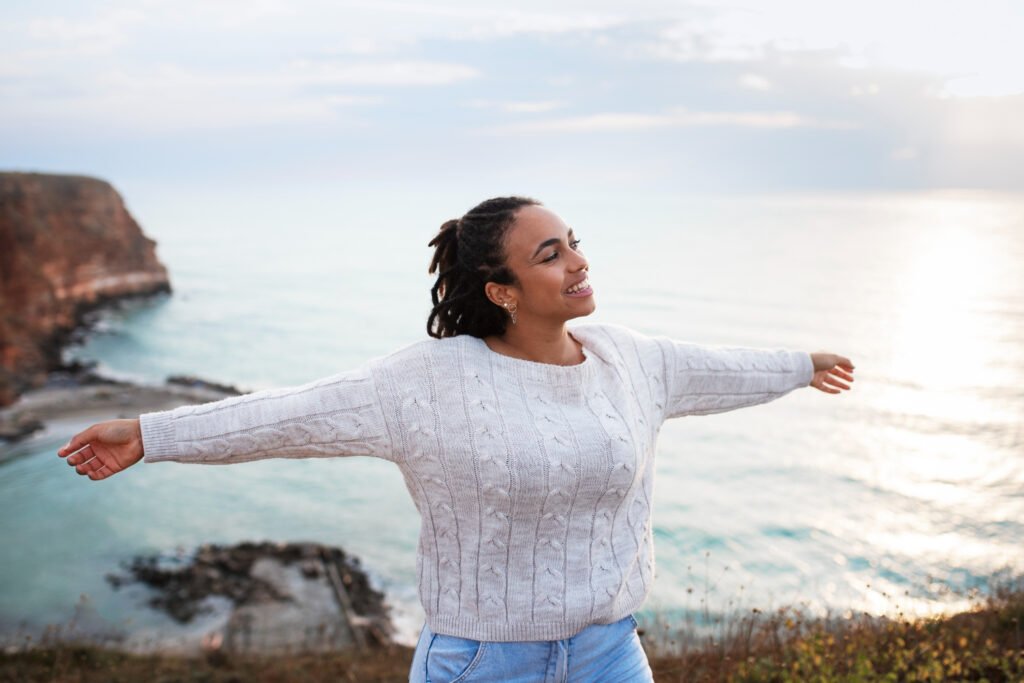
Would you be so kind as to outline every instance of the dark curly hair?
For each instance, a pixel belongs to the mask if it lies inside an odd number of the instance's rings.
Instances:
[[[509,320],[506,312],[488,299],[485,293],[485,283],[515,284],[515,277],[507,266],[504,244],[506,234],[518,210],[524,206],[541,205],[539,201],[527,197],[512,196],[493,198],[483,201],[460,218],[446,221],[428,245],[436,249],[427,272],[438,275],[431,292],[433,307],[426,323],[429,336],[440,338],[466,334],[481,338],[504,333]]]

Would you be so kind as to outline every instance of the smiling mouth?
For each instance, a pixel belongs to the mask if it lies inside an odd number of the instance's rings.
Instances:
[[[570,295],[585,292],[590,290],[589,276],[583,280],[567,289],[565,293]]]

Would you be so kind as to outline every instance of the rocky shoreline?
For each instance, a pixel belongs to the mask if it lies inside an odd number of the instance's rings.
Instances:
[[[182,624],[188,624],[201,614],[215,612],[207,600],[215,595],[231,602],[230,615],[218,626],[208,630],[200,642],[204,651],[248,652],[307,651],[353,649],[360,651],[390,645],[393,632],[383,594],[373,589],[357,558],[347,555],[342,549],[310,542],[298,543],[246,542],[231,546],[205,545],[198,548],[187,561],[153,555],[136,557],[124,567],[126,574],[107,574],[107,580],[115,589],[134,582],[146,585],[153,592],[147,604]]]
[[[154,632],[141,641],[136,634],[109,631],[69,633],[70,639],[128,651],[170,651],[199,654],[364,651],[393,645],[394,629],[384,595],[373,588],[358,559],[341,549],[312,542],[244,542],[231,546],[204,545],[187,554],[140,555],[122,563],[121,572],[107,573],[106,580],[115,589],[134,585],[146,588],[140,607],[153,609],[170,619],[166,639]],[[75,365],[52,373],[44,387],[26,392],[11,406],[0,408],[0,462],[31,452],[33,440],[45,440],[65,431],[69,424],[85,425],[103,420],[217,400],[242,393],[237,388],[187,376],[169,377],[162,385],[148,386],[107,379],[87,366]]]
[[[135,634],[114,632],[70,633],[71,638],[129,652],[154,650],[197,654],[327,652],[351,650],[359,653],[393,645],[394,630],[383,594],[373,588],[358,559],[339,548],[311,542],[245,542],[231,546],[203,545],[183,559],[180,555],[139,555],[122,564],[122,571],[107,573],[106,580],[115,589],[137,585],[145,588],[144,605],[168,617],[175,626],[167,631],[166,639],[155,633],[140,643]],[[84,425],[107,419],[135,417],[141,413],[212,401],[243,393],[237,387],[215,383],[192,376],[172,376],[160,385],[141,385],[105,378],[89,366],[76,363],[50,373],[44,386],[24,393],[15,404],[0,409],[0,462],[24,454],[35,439],[44,440],[67,430],[68,424]]]
[[[24,392],[14,404],[0,409],[0,462],[12,446],[46,430],[51,421],[73,419],[98,421],[106,419],[137,417],[140,413],[169,409],[182,405],[213,401],[242,393],[239,389],[189,376],[172,376],[160,385],[134,384],[105,377],[95,372],[92,367],[78,363],[63,366],[50,373],[42,387]]]
[[[0,311],[0,462],[34,453],[96,422],[214,401],[244,393],[237,388],[189,376],[173,376],[158,384],[136,384],[101,376],[93,365],[62,361],[66,347],[86,336],[104,309],[122,300],[170,293],[167,270],[155,256],[155,242],[145,236],[112,186],[95,178],[0,172]],[[107,582],[116,589],[135,584],[145,587],[149,606],[170,618],[153,637],[166,652],[172,650],[165,633],[187,625],[179,639],[188,650],[271,653],[305,651],[363,650],[391,644],[393,629],[383,595],[372,587],[358,560],[338,548],[312,543],[243,543],[231,546],[203,545],[184,562],[176,556],[137,556],[124,565],[125,574],[107,574]],[[75,617],[69,636],[114,649],[146,649],[137,632],[108,631],[77,634]]]

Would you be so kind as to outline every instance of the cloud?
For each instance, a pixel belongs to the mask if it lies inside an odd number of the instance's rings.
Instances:
[[[555,101],[541,101],[539,102],[510,102],[503,105],[504,110],[513,113],[541,113],[564,107],[563,103]]]
[[[59,16],[33,18],[24,23],[23,29],[26,35],[35,43],[68,44],[76,47],[112,49],[124,43],[127,39],[129,30],[145,21],[145,14],[129,6],[112,10],[90,19],[74,20]]]
[[[158,131],[190,129],[211,129],[255,125],[327,122],[337,119],[339,111],[355,107],[379,105],[386,101],[379,96],[350,89],[442,86],[478,76],[477,69],[452,62],[408,61],[345,62],[295,61],[275,70],[217,71],[188,69],[176,64],[161,64],[137,71],[120,68],[82,75],[79,83],[41,92],[33,80],[22,77],[0,82],[0,96],[10,103],[0,115],[1,122],[31,121],[33,126],[57,124],[71,115],[73,125],[90,124],[130,130]]]
[[[1018,65],[1024,61],[1024,44],[1017,38],[1024,30],[1024,20],[1018,0],[987,0],[981,7],[964,2],[932,3],[925,12],[916,6],[883,0],[862,0],[856,3],[818,3],[805,0],[774,0],[770,3],[752,4],[742,7],[709,3],[700,8],[705,11],[667,22],[667,26],[630,46],[635,54],[653,59],[686,62],[787,62],[791,58],[814,53],[830,55],[834,64],[847,69],[881,68],[890,71],[917,72],[940,76],[945,82],[943,96],[1006,96],[1024,93],[1024,75]]]
[[[576,133],[646,129],[668,125],[670,118],[663,115],[658,115],[635,113],[598,113],[581,116],[495,126],[484,129],[480,132],[500,134],[545,133]]]
[[[874,82],[863,85],[857,84],[851,85],[849,91],[850,95],[854,97],[873,96],[879,94],[879,88],[878,84]]]
[[[739,77],[738,84],[743,88],[752,90],[765,91],[771,90],[773,87],[772,83],[766,78],[757,74],[747,73]]]
[[[480,130],[481,133],[502,135],[557,133],[583,133],[629,131],[673,127],[722,126],[770,129],[813,128],[846,129],[860,128],[855,122],[818,120],[791,112],[696,112],[681,108],[675,108],[664,114],[654,114],[623,112],[607,112],[571,117],[524,122],[489,127]]]
[[[1024,158],[1024,128],[1020,125],[1024,117],[1024,94],[1011,97],[991,97],[957,98],[942,101],[945,105],[941,124],[942,138],[951,144],[970,148],[989,149],[1001,147],[1006,150],[1017,148],[1019,166]]]
[[[331,106],[364,106],[381,104],[386,100],[377,96],[355,95],[329,95],[324,98],[324,101]]]
[[[299,84],[379,86],[410,86],[445,85],[477,77],[481,74],[477,68],[462,64],[425,61],[400,61],[352,63],[303,60],[297,60],[288,64],[283,78],[292,83]]]
[[[976,97],[1001,82],[1012,85],[1019,76],[1012,37],[1018,32],[1009,9],[994,12],[991,39],[978,34],[985,23],[964,27],[963,41],[947,46],[941,26],[967,23],[962,12],[929,10],[927,35],[906,28],[920,25],[920,14],[876,0],[838,10],[838,21],[822,6],[785,0],[767,6],[637,0],[626,13],[619,0],[528,0],[506,7],[456,0],[425,4],[394,0],[226,0],[214,4],[189,0],[106,0],[101,4],[57,0],[43,4],[7,3],[0,14],[0,124],[31,160],[33,150],[91,144],[97,136],[160,153],[167,132],[187,131],[175,140],[197,141],[195,155],[213,155],[210,139],[246,140],[258,124],[259,145],[279,144],[306,158],[322,149],[324,136],[370,146],[408,135],[407,155],[427,147],[480,143],[465,135],[504,136],[510,155],[520,151],[514,135],[548,135],[560,152],[590,148],[583,135],[617,134],[625,144],[649,145],[648,163],[673,165],[658,144],[658,131],[700,129],[700,144],[714,149],[723,169],[750,169],[752,156],[786,155],[811,184],[822,181],[818,158],[843,158],[844,164],[828,181],[876,182],[984,182],[1022,165],[1021,103],[1012,97]],[[761,131],[753,151],[742,131]],[[810,135],[770,135],[793,130],[813,131]],[[879,17],[892,17],[893,25],[877,27]]]
[[[479,40],[502,36],[508,36],[520,34],[555,34],[593,32],[599,32],[628,22],[628,16],[617,14],[531,12],[504,9],[486,12],[480,19],[474,22],[465,30],[460,32],[460,36]]]
[[[500,101],[477,99],[466,102],[466,105],[472,108],[479,109],[492,109],[514,114],[519,113],[531,114],[552,111],[566,106],[564,102],[554,100],[536,101]]]
[[[764,44],[720,29],[729,11],[721,11],[710,15],[673,21],[662,27],[651,37],[638,41],[632,48],[636,55],[661,60],[684,62],[708,62],[757,61],[764,56]]]

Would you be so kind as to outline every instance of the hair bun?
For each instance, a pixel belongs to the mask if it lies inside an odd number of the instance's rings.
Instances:
[[[481,202],[462,217],[445,221],[428,245],[435,249],[428,271],[431,275],[437,272],[437,278],[431,290],[432,309],[427,322],[428,335],[439,338],[465,334],[481,337],[503,333],[507,323],[506,313],[487,298],[484,287],[488,280],[506,284],[514,282],[514,278],[505,261],[503,240],[517,210],[524,206],[540,204],[536,200],[525,197],[498,197]]]

